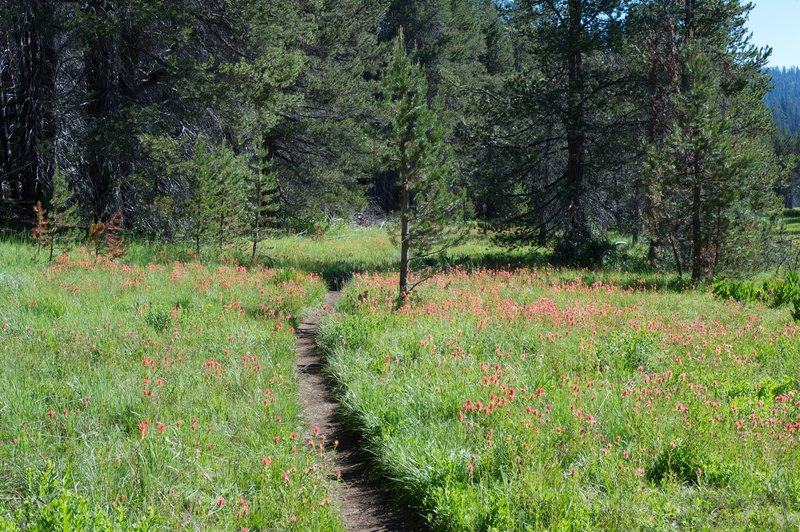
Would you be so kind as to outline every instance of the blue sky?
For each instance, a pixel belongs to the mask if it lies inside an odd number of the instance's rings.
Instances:
[[[770,61],[770,66],[800,66],[800,0],[753,0],[755,5],[750,14],[748,25],[753,34],[752,43],[759,46],[770,45],[773,51]]]

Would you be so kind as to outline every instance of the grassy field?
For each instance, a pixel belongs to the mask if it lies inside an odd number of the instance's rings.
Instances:
[[[264,238],[260,243],[255,262],[269,267],[316,273],[332,287],[339,288],[356,273],[367,273],[397,271],[399,262],[399,245],[393,237],[391,228],[367,227],[363,228],[340,224],[316,235],[275,234]],[[500,267],[540,264],[547,260],[541,251],[525,248],[510,251],[494,244],[489,236],[473,229],[461,243],[442,256],[433,257],[421,264],[415,262],[414,267],[448,267],[456,265],[471,268],[489,265]],[[192,245],[156,243],[132,239],[126,249],[125,262],[143,266],[149,263],[169,264],[174,261],[199,261],[212,264],[231,259],[241,264],[252,264],[252,242],[242,241],[226,247],[221,251],[214,247],[204,247],[198,257]]]
[[[312,237],[284,235],[264,240],[256,264],[250,262],[246,243],[196,256],[191,247],[131,241],[121,262],[76,249],[51,264],[29,244],[0,239],[0,479],[0,530],[98,529],[339,530],[343,527],[334,473],[321,457],[319,445],[332,445],[307,429],[297,393],[294,326],[303,310],[319,305],[326,288],[348,282],[339,308],[325,316],[321,338],[348,423],[361,433],[379,471],[440,530],[741,528],[770,529],[800,527],[800,332],[787,309],[724,302],[672,275],[626,272],[628,256],[614,256],[603,271],[571,271],[538,266],[543,257],[531,250],[503,251],[477,231],[433,266],[460,265],[421,284],[403,308],[396,311],[397,246],[385,229],[336,228]]]
[[[326,286],[318,276],[257,267],[248,269],[232,264],[204,265],[197,263],[127,264],[77,251],[46,268],[30,249],[7,242],[0,244],[0,471],[0,530],[14,530],[18,524],[25,530],[195,529],[218,530],[337,530],[343,527],[335,497],[335,475],[321,461],[319,445],[330,445],[305,427],[296,387],[294,325],[300,311],[320,303]]]
[[[490,271],[444,273],[421,287],[402,310],[395,311],[395,278],[381,275],[358,277],[347,289],[337,313],[326,316],[322,338],[349,422],[362,432],[379,468],[400,493],[424,511],[433,527],[440,530],[619,529],[796,529],[800,524],[800,392],[800,330],[786,311],[719,301],[706,292],[655,291],[651,282],[624,275],[597,277],[590,285],[571,272],[541,269],[513,273]]]
[[[785,209],[783,217],[787,233],[791,235],[795,235],[800,234],[800,209]]]

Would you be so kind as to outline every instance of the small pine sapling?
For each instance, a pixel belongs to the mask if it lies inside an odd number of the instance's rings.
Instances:
[[[125,245],[123,235],[124,228],[122,214],[120,210],[116,210],[106,221],[104,233],[103,232],[105,246],[108,254],[114,258],[119,258],[125,255]]]
[[[213,156],[210,152],[206,143],[202,138],[198,138],[194,146],[194,153],[191,159],[186,162],[184,167],[186,172],[192,176],[194,181],[193,185],[194,193],[186,203],[187,213],[191,222],[190,229],[191,237],[195,244],[195,254],[200,255],[201,245],[210,228],[212,213],[215,170],[213,166]]]
[[[90,224],[88,234],[88,241],[89,245],[94,245],[95,257],[98,257],[103,243],[103,237],[105,230],[105,225],[100,219],[97,222]]]
[[[421,281],[412,285],[409,281],[410,266],[414,260],[420,262],[443,253],[461,238],[461,229],[452,223],[464,203],[463,191],[458,191],[454,181],[455,169],[453,154],[444,137],[445,129],[441,119],[427,101],[428,85],[424,70],[419,64],[413,63],[407,52],[402,31],[394,44],[394,55],[383,78],[385,104],[391,127],[388,141],[390,169],[397,174],[400,194],[401,233],[400,237],[401,253],[398,302],[402,304],[408,295]]]
[[[124,230],[123,225],[122,211],[116,210],[105,222],[99,221],[90,225],[89,230],[89,243],[94,244],[95,256],[98,257],[103,249],[110,256],[114,258],[119,258],[123,256],[125,251],[124,239],[122,235]]]
[[[41,251],[42,247],[51,246],[53,239],[53,231],[47,211],[43,206],[40,200],[33,207],[36,217],[36,221],[31,233],[31,238],[37,245],[37,254]]]
[[[194,195],[187,203],[187,210],[192,223],[190,231],[195,244],[195,252],[199,255],[202,242],[207,235],[215,237],[221,252],[230,235],[241,229],[244,224],[246,203],[244,182],[247,178],[248,169],[244,157],[236,156],[228,146],[209,147],[204,139],[199,138],[195,145],[193,157],[186,163],[185,170],[194,177]]]
[[[253,243],[251,260],[255,262],[258,251],[258,247],[264,229],[276,227],[279,222],[281,210],[281,204],[280,187],[275,172],[270,170],[271,164],[267,152],[263,147],[259,146],[256,151],[256,163],[252,171],[253,179],[252,188],[253,208]]]
[[[72,240],[74,231],[77,229],[80,221],[79,209],[78,204],[74,202],[70,205],[73,193],[66,178],[60,170],[56,169],[53,179],[53,191],[50,203],[51,207],[50,215],[53,237],[50,243],[50,261],[53,261],[54,249],[54,243],[57,238],[62,243]]]
[[[237,233],[244,228],[246,200],[245,182],[249,171],[243,158],[235,155],[228,146],[223,146],[215,150],[215,159],[214,163],[217,168],[212,209],[218,240],[218,246],[221,253],[230,236]]]

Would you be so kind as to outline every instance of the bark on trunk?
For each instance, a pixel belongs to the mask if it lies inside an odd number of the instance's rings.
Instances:
[[[582,22],[583,11],[582,0],[569,0],[569,40],[571,45],[567,59],[568,75],[568,115],[566,123],[567,147],[566,190],[565,207],[567,211],[567,223],[565,229],[565,238],[575,252],[591,239],[584,202],[585,172],[585,120],[583,59],[581,41],[583,31]]]
[[[407,295],[409,288],[408,282],[409,266],[409,250],[410,246],[409,233],[409,196],[410,198],[408,178],[404,178],[401,188],[400,209],[401,207],[401,252],[400,269],[399,294],[400,302]]]

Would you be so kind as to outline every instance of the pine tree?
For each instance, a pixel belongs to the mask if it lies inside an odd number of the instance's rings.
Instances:
[[[195,253],[200,253],[202,243],[207,236],[212,236],[220,252],[234,235],[239,234],[248,224],[246,220],[247,196],[247,181],[251,174],[244,156],[236,156],[228,145],[209,146],[204,138],[198,138],[195,143],[193,156],[184,166],[184,171],[194,176],[194,196],[187,201],[187,209],[191,223],[190,233],[195,245]]]
[[[616,183],[623,171],[636,132],[630,101],[634,78],[624,62],[625,45],[624,4],[621,0],[520,0],[512,3],[508,17],[513,30],[518,69],[499,90],[486,94],[482,103],[489,117],[482,141],[486,157],[482,160],[483,194],[489,198],[486,215],[496,215],[503,230],[502,239],[510,245],[553,245],[555,261],[592,267],[599,262],[605,249],[604,229],[610,224],[621,189],[629,188]]]
[[[414,64],[407,53],[402,30],[395,41],[393,58],[383,78],[385,103],[391,122],[389,145],[391,169],[397,173],[400,192],[400,239],[401,251],[399,293],[401,303],[415,286],[408,283],[412,263],[443,252],[458,238],[448,222],[463,204],[463,197],[452,190],[455,170],[451,152],[444,140],[444,127],[436,112],[427,102],[428,87],[424,71],[419,64]]]
[[[53,230],[51,226],[51,222],[49,217],[47,211],[42,204],[41,201],[37,201],[33,208],[35,215],[35,219],[34,226],[31,232],[31,239],[37,244],[37,256],[43,246],[51,246],[53,241]]]
[[[246,183],[250,172],[247,163],[243,157],[235,155],[228,146],[222,145],[215,150],[214,164],[216,171],[215,187],[213,196],[214,200],[212,209],[218,249],[221,253],[225,246],[233,237],[241,232],[247,225],[245,213],[247,204],[246,197]]]
[[[393,0],[390,4],[380,33],[384,40],[393,40],[402,28],[408,52],[413,54],[425,71],[428,82],[428,102],[440,105],[446,113],[446,136],[454,151],[461,175],[466,182],[473,173],[474,162],[482,158],[483,147],[476,139],[476,133],[485,126],[484,107],[473,103],[479,95],[496,88],[499,79],[511,69],[513,62],[513,50],[510,34],[495,3],[490,0]],[[385,209],[394,210],[399,195],[393,174],[378,175],[373,187],[373,195]]]
[[[770,142],[775,127],[763,102],[769,79],[763,74],[767,55],[750,45],[745,23],[749,6],[734,0],[693,0],[682,4],[667,1],[653,2],[676,26],[677,85],[668,89],[671,119],[664,122],[663,133],[652,138],[645,167],[646,196],[649,207],[647,232],[662,245],[668,245],[679,273],[689,269],[694,281],[711,279],[720,267],[739,268],[746,258],[751,261],[769,247],[769,226],[776,219],[780,169]]]
[[[266,150],[259,146],[255,154],[255,166],[251,169],[252,181],[251,195],[253,210],[253,243],[251,260],[255,261],[257,255],[259,243],[264,229],[275,228],[281,224],[281,190],[275,173],[271,167],[272,163],[268,158]]]
[[[54,237],[50,247],[50,260],[52,261],[54,253],[54,246],[56,238],[64,243],[69,240],[77,229],[80,222],[80,217],[79,206],[74,197],[74,192],[70,186],[64,174],[57,167],[54,172],[53,181],[53,189],[50,201],[51,208],[50,213],[51,224],[54,231]]]

